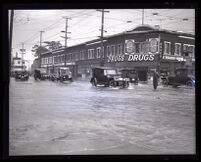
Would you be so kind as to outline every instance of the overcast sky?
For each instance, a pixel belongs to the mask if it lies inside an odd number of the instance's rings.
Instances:
[[[60,31],[65,30],[65,21],[64,17],[68,17],[72,19],[68,21],[68,31],[72,33],[67,35],[71,37],[68,41],[68,46],[77,44],[98,38],[100,36],[101,22],[101,13],[95,9],[84,9],[82,10],[14,10],[13,37],[13,41],[12,45],[13,51],[14,56],[16,52],[20,53],[19,50],[22,46],[22,42],[24,42],[24,48],[26,49],[26,53],[24,59],[30,60],[34,61],[34,57],[31,51],[32,47],[36,44],[39,44],[40,36],[40,31],[45,31],[42,36],[42,41],[60,41],[63,46],[64,44],[64,40],[61,36],[65,35]],[[163,29],[167,29],[177,31],[182,31],[186,33],[190,33],[194,34],[195,30],[195,11],[192,9],[144,9],[144,24],[153,25],[151,26],[158,25]],[[105,9],[110,13],[105,13],[104,18],[104,28],[107,32],[104,33],[105,36],[114,34],[122,32],[128,30],[132,29],[142,24],[142,9]],[[159,15],[154,16],[156,12]],[[127,21],[133,21],[129,23]]]

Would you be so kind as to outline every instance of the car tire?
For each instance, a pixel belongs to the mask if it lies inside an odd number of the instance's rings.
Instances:
[[[118,86],[117,85],[117,84],[114,80],[110,80],[109,85],[109,86],[114,87]]]
[[[186,86],[193,87],[193,85],[192,81],[187,81],[186,84]]]

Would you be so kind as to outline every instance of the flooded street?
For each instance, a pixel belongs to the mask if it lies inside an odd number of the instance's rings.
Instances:
[[[66,155],[89,154],[108,154],[112,155],[121,154],[195,154],[195,88],[182,87],[176,88],[159,86],[157,90],[153,90],[152,81],[147,84],[140,83],[137,85],[131,85],[126,89],[100,87],[94,87],[87,81],[80,80],[65,84],[57,82],[45,81],[34,81],[33,77],[26,82],[17,82],[11,77],[9,92],[9,155]]]

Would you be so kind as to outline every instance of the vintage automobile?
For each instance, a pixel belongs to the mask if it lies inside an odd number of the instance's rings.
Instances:
[[[67,67],[61,67],[59,68],[58,69],[58,80],[61,82],[68,81],[72,81],[72,74],[69,68]]]
[[[190,86],[191,87],[195,87],[195,79],[194,74],[193,76],[190,72],[189,74],[189,69],[187,68],[177,68],[175,71],[175,75],[173,76],[168,76],[167,79],[168,85],[171,85],[175,87],[182,85]]]
[[[121,74],[123,78],[129,78],[130,83],[138,84],[139,79],[138,76],[137,70],[133,69],[127,69],[129,68],[120,70],[120,74]]]
[[[164,85],[168,85],[168,81],[169,71],[165,70],[161,70],[160,73],[160,80],[161,78],[160,82]]]
[[[44,80],[48,78],[48,76],[45,68],[38,68],[34,70],[34,79],[36,80],[40,79],[38,80]]]
[[[123,88],[125,88],[129,86],[129,78],[124,78],[119,74],[118,73],[117,69],[109,68],[111,67],[96,67],[92,68],[92,76],[90,81],[93,86],[102,85],[106,86],[104,87],[110,87],[108,86],[114,87],[119,86]]]
[[[29,73],[26,71],[15,71],[15,80],[27,81],[29,78]]]

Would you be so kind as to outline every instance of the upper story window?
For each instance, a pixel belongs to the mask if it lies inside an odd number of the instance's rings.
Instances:
[[[94,49],[88,49],[88,59],[94,59]]]
[[[111,46],[107,46],[107,56],[108,58],[111,54]]]
[[[118,44],[117,47],[117,55],[122,55],[123,53],[123,45],[122,44]]]
[[[115,45],[112,45],[111,48],[111,55],[115,56],[116,52],[115,54]]]
[[[77,61],[81,58],[78,56],[80,56],[78,52],[75,52],[75,60]]]
[[[137,54],[141,53],[141,43],[137,42],[135,42],[135,53]]]
[[[189,47],[190,57],[195,57],[194,49],[194,45],[189,45],[188,49]]]
[[[174,54],[177,55],[181,55],[181,43],[175,43],[175,50]]]
[[[96,50],[96,57],[99,58],[101,57],[101,47],[98,47]]]
[[[171,42],[164,41],[164,54],[166,54],[170,55],[171,53]]]
[[[159,38],[150,38],[149,41],[149,52],[153,53],[157,53],[159,50]],[[167,43],[169,43],[168,41]]]
[[[84,51],[80,51],[80,60],[84,60],[85,59],[84,54],[85,54]]]

